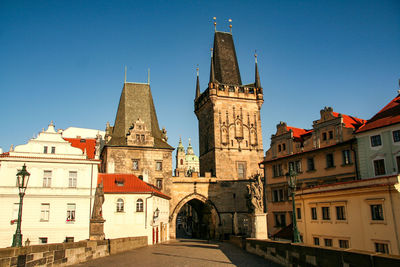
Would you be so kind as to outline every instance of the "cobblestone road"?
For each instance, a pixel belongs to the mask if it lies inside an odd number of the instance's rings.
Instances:
[[[222,242],[209,242],[202,240],[180,239],[165,243],[146,247],[94,260],[74,266],[98,267],[107,266],[159,266],[163,267],[174,266],[236,266],[243,267],[247,266],[255,267],[259,266],[270,267],[280,266],[273,263],[268,262],[264,259],[255,255],[250,254],[228,243]]]

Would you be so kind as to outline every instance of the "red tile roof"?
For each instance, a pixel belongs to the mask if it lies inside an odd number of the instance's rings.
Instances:
[[[374,129],[383,127],[388,126],[394,124],[400,123],[400,94],[399,94],[388,104],[381,110],[365,123],[362,127],[358,129],[357,133],[368,131]]]
[[[292,130],[293,132],[293,137],[296,138],[300,138],[302,135],[312,132],[312,130],[308,130],[300,128],[293,127],[289,126],[287,126],[287,130],[289,131]]]
[[[348,128],[352,128],[357,129],[361,126],[366,122],[366,120],[358,118],[344,114],[341,114],[343,118],[343,121],[346,127]],[[335,112],[333,112],[333,114],[335,117],[339,117],[339,113]]]
[[[72,146],[78,148],[82,150],[83,153],[86,148],[86,152],[89,159],[94,159],[95,155],[95,153],[96,139],[90,139],[72,138],[63,138],[67,141],[70,142]]]
[[[112,173],[114,174],[98,173],[98,184],[103,183],[103,187],[104,193],[113,193],[128,194],[151,193],[158,196],[166,199],[170,199],[170,197],[164,194],[157,189],[152,185],[145,182],[141,180],[133,174],[118,174]],[[118,185],[117,182],[122,182]]]

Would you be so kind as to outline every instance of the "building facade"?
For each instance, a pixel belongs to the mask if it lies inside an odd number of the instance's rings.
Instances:
[[[326,247],[347,248],[390,254],[400,255],[400,242],[399,238],[400,228],[400,206],[399,175],[376,178],[322,185],[313,188],[301,189],[296,192],[297,225],[305,245],[313,245]]]
[[[400,172],[400,95],[398,95],[381,110],[365,123],[356,133],[358,148],[360,171],[361,179],[391,175],[396,174]]]
[[[172,175],[172,151],[174,150],[167,142],[167,137],[165,129],[160,130],[149,84],[131,83],[126,82],[123,87],[114,126],[107,125],[105,137],[105,144],[101,154],[102,163],[101,168],[101,173],[114,173],[133,174],[147,182],[157,186],[164,194],[168,188],[166,185],[170,182]]]
[[[273,236],[286,227],[291,224],[292,217],[291,215],[292,207],[288,197],[288,183],[285,175],[291,167],[297,172],[298,188],[305,188],[327,183],[334,183],[340,181],[350,181],[358,178],[358,174],[356,147],[356,140],[354,136],[354,131],[364,123],[364,120],[350,116],[334,112],[332,108],[326,107],[320,111],[320,119],[313,122],[313,128],[309,130],[287,126],[285,122],[280,122],[277,126],[277,133],[271,137],[271,147],[266,153],[263,163],[264,167],[266,196],[268,216],[268,230],[270,235]]]
[[[95,191],[98,168],[100,161],[95,156],[98,144],[95,139],[78,139],[79,145],[73,144],[62,137],[61,131],[56,132],[52,122],[46,131],[39,133],[38,137],[29,140],[27,144],[16,146],[14,149],[0,155],[0,197],[2,204],[0,208],[3,215],[0,219],[0,247],[11,246],[13,234],[15,233],[19,203],[18,188],[16,184],[16,174],[21,167],[26,164],[30,177],[23,204],[22,228],[23,242],[29,239],[31,244],[48,243],[55,243],[84,240],[89,238],[89,222],[91,214],[91,208]]]
[[[107,174],[99,173],[98,184],[103,183],[103,187],[105,199],[102,208],[103,216],[106,220],[104,224],[104,232],[106,238],[116,238],[140,236],[148,236],[148,244],[155,244],[169,240],[169,197],[161,192],[151,185],[141,180],[133,174]]]
[[[247,179],[259,171],[258,163],[263,159],[263,150],[260,111],[263,101],[263,91],[261,86],[256,60],[255,75],[255,82],[247,85],[242,84],[233,38],[231,33],[216,31],[214,37],[214,44],[211,62],[210,78],[207,89],[201,93],[199,83],[197,78],[195,105],[195,113],[198,119],[199,130],[200,160],[200,173],[203,177],[206,171],[221,179]]]
[[[197,155],[195,155],[193,148],[191,145],[190,138],[189,140],[189,144],[187,148],[186,152],[181,140],[182,139],[180,139],[176,154],[176,163],[175,176],[179,176],[179,173],[183,173],[187,176],[191,176],[191,173],[199,173],[200,168],[199,165],[199,159]]]

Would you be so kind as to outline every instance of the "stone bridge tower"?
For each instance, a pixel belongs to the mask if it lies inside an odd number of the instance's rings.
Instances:
[[[260,111],[263,101],[263,92],[260,81],[257,64],[257,58],[255,54],[255,79],[254,83],[243,85],[241,79],[233,38],[231,33],[215,31],[214,42],[211,60],[210,76],[208,87],[204,92],[200,93],[199,79],[197,79],[195,103],[195,113],[198,119],[199,126],[200,160],[200,175],[204,176],[205,172],[211,172],[212,176],[222,179],[229,179],[238,180],[247,179],[252,175],[260,171],[258,164],[263,160],[263,150]]]

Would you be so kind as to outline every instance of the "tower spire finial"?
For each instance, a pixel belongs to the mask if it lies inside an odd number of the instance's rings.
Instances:
[[[124,83],[126,83],[127,71],[127,67],[125,64],[125,70],[124,79]]]
[[[197,64],[196,72],[197,72],[196,87],[196,99],[200,96],[200,92],[199,77],[199,68]]]
[[[214,26],[214,30],[217,31],[216,28],[217,24],[216,19],[216,17],[213,17],[214,23],[213,22]]]
[[[255,61],[255,87],[257,88],[261,88],[261,84],[259,74],[258,68],[257,57],[257,53],[255,49],[255,55],[254,53]]]
[[[232,19],[228,19],[230,31],[231,34],[232,32]]]
[[[213,83],[215,82],[214,64],[213,49],[212,47],[211,50],[211,60],[210,75],[210,81],[208,82]]]
[[[150,68],[148,68],[148,82],[146,83],[150,84]]]

